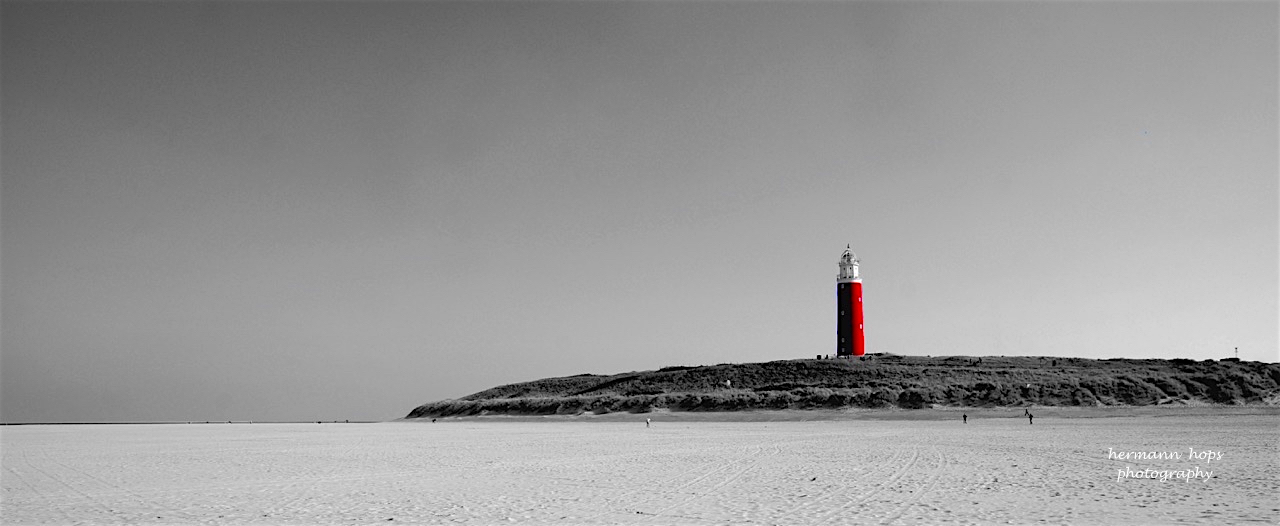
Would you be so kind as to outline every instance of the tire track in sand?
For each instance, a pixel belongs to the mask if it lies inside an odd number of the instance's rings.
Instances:
[[[825,524],[839,517],[853,506],[866,502],[877,495],[881,493],[890,486],[908,474],[918,461],[920,456],[919,446],[913,445],[911,451],[911,458],[888,479],[875,486],[875,490],[859,495],[857,499],[851,500],[841,505],[820,517],[815,523],[818,524]]]
[[[733,464],[734,465],[746,462],[746,466],[730,475],[720,480],[704,491],[699,493],[691,493],[683,499],[654,512],[645,512],[637,510],[638,514],[644,515],[651,522],[661,517],[693,519],[701,520],[700,518],[677,515],[667,515],[670,511],[694,501],[705,498],[740,479],[743,475],[757,468],[761,461],[766,455],[762,455],[765,446],[757,444],[754,451]],[[781,444],[771,442],[769,456],[775,456],[781,453]]]
[[[24,463],[33,470],[61,486],[67,488],[71,493],[80,498],[72,500],[81,500],[99,508],[108,515],[120,521],[128,522],[122,514],[91,495],[81,490],[68,482],[65,477],[58,476],[33,464],[24,450]],[[60,505],[55,504],[56,508],[73,523],[80,523],[84,521],[71,518],[66,506],[73,506],[77,504],[64,502]],[[59,465],[66,466],[51,459],[46,450],[40,449],[43,459]],[[53,500],[42,494],[51,504]]]
[[[6,467],[5,469],[16,476],[31,492],[34,495],[38,496],[51,509],[55,510],[65,520],[64,524],[70,524],[76,522],[66,510],[63,506],[44,492],[40,491],[31,481],[18,470],[12,467]],[[48,475],[32,464],[29,458],[28,451],[22,450],[21,460],[25,466],[29,468],[35,473],[42,474],[48,477]],[[7,505],[12,506],[11,500]]]
[[[178,516],[186,520],[190,520],[189,516],[185,513],[173,508],[156,504],[154,501],[127,487],[107,481],[84,470],[72,466],[55,458],[45,455],[46,460],[51,464],[59,467],[78,476],[95,482],[107,490],[103,491],[93,491],[92,494],[80,492],[85,495],[94,497],[95,502],[107,507],[114,515],[120,516],[122,513],[113,510],[99,499],[120,496],[127,496],[136,501],[150,512],[163,513],[170,517]]]
[[[834,498],[847,495],[840,486],[824,492],[817,498],[799,503],[785,510],[780,510],[777,512],[780,517],[787,518],[794,517],[796,513],[805,508],[813,508]],[[865,477],[880,473],[888,466],[894,466],[903,456],[903,448],[894,448],[888,459],[874,464],[869,471],[861,476]]]
[[[928,482],[921,488],[914,492],[912,497],[897,507],[894,511],[890,512],[890,516],[881,521],[881,524],[890,524],[899,519],[908,510],[917,504],[925,495],[933,490],[947,470],[948,459],[943,451],[936,446],[932,446],[933,452],[937,457],[937,468],[932,470],[932,475]]]
[[[700,464],[674,476],[654,484],[636,488],[616,495],[610,499],[606,500],[605,505],[621,500],[641,492],[653,493],[654,491],[679,480],[690,474],[704,469],[705,464]],[[677,491],[696,483],[718,472],[729,468],[732,463],[714,467],[669,491]],[[620,512],[612,510],[606,510],[583,518],[583,520],[592,520],[601,516]],[[656,499],[656,497],[649,497],[640,502],[648,502]]]
[[[606,501],[604,508],[609,508],[609,504],[619,501],[642,492],[646,493],[650,496],[632,504],[621,510],[609,509],[581,518],[583,522],[594,520],[606,515],[614,514],[635,515],[645,513],[634,509],[634,508],[671,495],[680,493],[687,488],[700,483],[721,472],[729,470],[734,466],[750,459],[761,451],[761,446],[756,445],[753,452],[751,446],[742,447],[743,454],[735,459],[706,471],[677,486],[670,488],[665,486],[680,480],[685,476],[703,469],[702,465],[685,471],[680,474],[657,483],[644,486],[620,494]]]

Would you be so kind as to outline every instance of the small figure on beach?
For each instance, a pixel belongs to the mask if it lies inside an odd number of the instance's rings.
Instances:
[[[432,418],[431,422],[434,423],[436,423],[437,419],[436,418]]]
[[[962,414],[963,423],[967,424],[967,414]]]
[[[651,420],[650,418],[646,418],[646,428],[649,428],[651,424]]]
[[[1027,415],[1029,420],[1029,425],[1033,425],[1033,423],[1034,415],[1033,415],[1028,412],[1027,411]]]

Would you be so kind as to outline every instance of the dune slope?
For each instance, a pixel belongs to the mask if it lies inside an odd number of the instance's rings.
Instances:
[[[679,411],[730,411],[760,409],[983,407],[1034,405],[1067,406],[1242,404],[1280,404],[1280,364],[1226,360],[1094,359],[1038,357],[924,357],[889,355],[871,355],[850,360],[799,360],[689,367],[666,367],[658,370],[605,375],[581,375],[543,379],[496,387],[461,398],[428,403],[414,409],[407,418],[497,414],[537,415],[651,411],[658,408]]]

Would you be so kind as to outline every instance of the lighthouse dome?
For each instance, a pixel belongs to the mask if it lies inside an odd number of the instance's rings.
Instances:
[[[860,280],[858,265],[859,261],[855,253],[851,249],[848,245],[842,254],[839,263],[840,270],[838,276],[838,281],[848,282]]]

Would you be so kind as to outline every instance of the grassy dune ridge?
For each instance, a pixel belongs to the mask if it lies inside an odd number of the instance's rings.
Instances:
[[[415,408],[406,418],[488,415],[540,415],[624,412],[643,413],[658,409],[674,411],[732,411],[768,409],[890,408],[1048,406],[1132,406],[1221,404],[1280,405],[1280,364],[1233,360],[1094,359],[1039,357],[926,357],[877,354],[850,360],[798,360],[688,367],[665,367],[658,370],[606,375],[583,374],[499,386],[458,399],[431,402]]]

